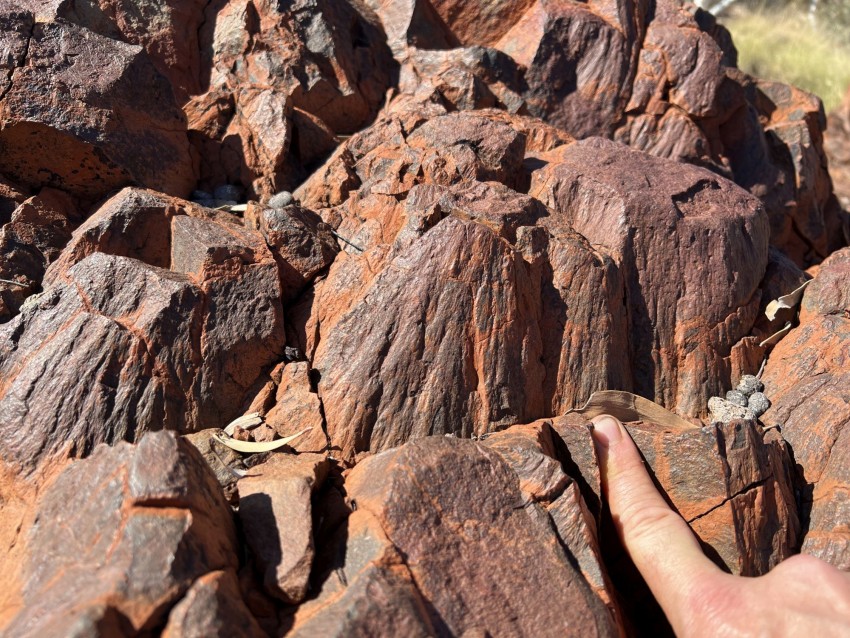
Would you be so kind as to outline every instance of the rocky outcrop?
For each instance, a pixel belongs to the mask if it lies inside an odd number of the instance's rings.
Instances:
[[[848,216],[826,170],[821,103],[813,95],[739,72],[729,34],[707,14],[677,0],[496,0],[186,0],[0,0],[0,533],[0,633],[11,636],[94,635],[239,636],[282,635],[667,635],[670,627],[620,543],[602,495],[597,458],[581,407],[596,391],[622,390],[656,402],[627,424],[660,488],[722,570],[757,577],[801,549],[849,570],[847,435]],[[769,317],[770,303],[812,279],[801,302]],[[831,166],[841,167],[841,123],[827,140]],[[718,402],[747,418],[719,414]]]
[[[4,50],[9,50],[3,62],[5,75],[0,100],[0,145],[3,149],[0,172],[7,177],[28,187],[52,186],[92,203],[120,186],[134,183],[178,196],[187,196],[197,178],[187,136],[186,119],[174,99],[169,82],[159,74],[142,48],[104,37],[77,25],[59,21],[45,21],[37,14],[0,7],[0,19],[3,23]]]
[[[100,446],[89,459],[71,465],[57,479],[40,501],[37,520],[27,537],[28,556],[21,575],[24,606],[3,632],[8,636],[124,635],[150,631],[166,626],[178,636],[187,615],[199,613],[199,606],[216,608],[216,589],[227,586],[238,565],[236,535],[231,514],[211,473],[195,450],[169,433],[150,433],[135,448],[123,442],[113,447]],[[244,635],[260,636],[257,625],[231,584],[229,593],[235,596],[217,606],[228,609],[226,619],[245,629]]]
[[[0,328],[0,367],[4,381],[0,401],[6,415],[2,427],[4,461],[32,470],[37,463],[64,448],[78,455],[88,455],[99,442],[136,441],[145,431],[163,429],[190,431],[208,427],[221,427],[240,413],[240,406],[265,367],[281,355],[285,343],[280,285],[276,264],[260,235],[240,226],[182,215],[166,218],[175,200],[166,205],[149,194],[128,191],[80,228],[66,254],[69,259],[57,261],[54,282],[44,293],[28,300],[19,316]],[[156,210],[162,215],[150,237],[135,244],[111,233],[108,229],[146,227]]]
[[[798,488],[801,494],[805,534],[801,550],[826,560],[846,570],[850,569],[850,532],[847,528],[850,484],[850,399],[848,395],[850,350],[850,251],[845,249],[836,253],[823,263],[815,279],[806,289],[800,314],[800,325],[792,330],[774,349],[764,372],[765,393],[771,398],[772,406],[762,418],[765,424],[778,428],[791,447],[797,467]]]

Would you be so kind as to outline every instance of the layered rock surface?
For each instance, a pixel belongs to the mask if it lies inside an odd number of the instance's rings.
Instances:
[[[849,570],[847,352],[850,275],[841,173],[833,193],[823,145],[824,114],[816,97],[739,72],[730,36],[706,14],[672,0],[602,0],[585,4],[550,0],[295,1],[57,0],[0,4],[0,432],[0,575],[0,631],[11,636],[92,635],[666,635],[670,628],[618,541],[601,495],[597,461],[584,418],[570,412],[601,390],[634,391],[680,416],[678,429],[648,419],[628,425],[658,484],[722,570],[758,576],[801,549]],[[706,406],[766,360],[762,378],[772,406],[760,419],[712,423]],[[811,279],[800,309],[767,319],[768,303]],[[217,210],[185,200],[193,188],[241,200]],[[831,166],[841,167],[841,123],[827,140]]]

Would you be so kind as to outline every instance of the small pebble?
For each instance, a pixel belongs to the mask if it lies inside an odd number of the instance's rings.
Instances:
[[[271,208],[283,208],[289,205],[293,202],[293,195],[287,191],[280,191],[270,198],[267,205]]]
[[[200,190],[196,190],[191,193],[190,197],[193,202],[206,201],[214,199],[213,195],[205,191]]]
[[[297,347],[286,346],[284,352],[284,360],[288,362],[300,361],[305,359],[302,352]]]
[[[758,417],[765,413],[771,405],[765,394],[761,392],[755,392],[749,397],[748,408]]]
[[[239,201],[242,195],[242,188],[238,186],[229,184],[225,184],[217,187],[214,189],[213,194],[214,198],[218,200],[225,200],[237,202]]]
[[[754,375],[743,375],[738,383],[737,390],[748,396],[749,396],[755,392],[761,392],[764,388],[764,387],[760,380]]]
[[[726,393],[726,400],[736,405],[743,407],[748,407],[748,397],[742,392],[738,390],[733,390]]]
[[[727,423],[737,419],[747,419],[751,420],[755,418],[752,412],[747,408],[732,403],[720,397],[711,397],[708,402],[708,406],[712,423],[720,422]]]

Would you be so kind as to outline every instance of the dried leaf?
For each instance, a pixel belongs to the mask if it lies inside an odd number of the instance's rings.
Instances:
[[[224,432],[229,436],[233,436],[237,427],[247,430],[253,429],[258,426],[263,422],[263,418],[259,414],[259,412],[253,412],[239,417],[231,422],[224,428]]]
[[[295,434],[278,440],[266,442],[246,442],[233,439],[226,435],[214,434],[215,440],[224,445],[239,452],[248,453],[256,453],[272,451],[281,448],[290,443],[313,428],[307,428]]]
[[[228,212],[245,212],[247,209],[247,204],[228,204],[216,207],[213,209]]]
[[[657,404],[643,397],[624,391],[607,390],[594,392],[583,407],[569,410],[568,413],[573,412],[580,414],[588,419],[604,414],[608,414],[624,422],[635,421],[647,421],[652,422],[675,431],[684,431],[698,428],[699,427],[669,411]]]
[[[808,280],[795,290],[772,301],[766,306],[765,314],[770,321],[773,321],[780,310],[794,308],[800,303],[805,289],[812,280]]]
[[[782,329],[773,334],[759,344],[761,348],[762,347],[768,345],[774,345],[780,341],[792,328],[792,324],[789,320]]]

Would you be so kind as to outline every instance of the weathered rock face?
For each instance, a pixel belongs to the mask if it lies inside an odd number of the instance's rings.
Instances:
[[[828,158],[830,174],[833,180],[834,192],[845,210],[850,210],[850,88],[841,106],[829,115],[827,129],[824,140],[824,148]]]
[[[169,204],[143,192],[127,191],[82,227],[66,254],[81,257],[95,247],[104,250],[116,245],[122,257],[95,251],[73,264],[75,257],[56,263],[55,282],[44,293],[29,300],[17,317],[1,328],[0,365],[4,381],[0,402],[7,416],[2,425],[5,461],[28,469],[68,445],[76,455],[88,455],[98,442],[136,441],[145,431],[163,429],[191,431],[207,427],[220,427],[239,414],[240,406],[265,367],[281,355],[285,341],[279,279],[275,262],[259,234],[234,225],[176,214],[168,223]],[[134,253],[132,243],[112,235],[109,229],[145,227],[144,219],[157,211],[162,214],[157,237],[152,234]],[[172,271],[150,265],[136,258],[167,259]],[[132,201],[149,205],[132,208]],[[161,249],[170,246],[170,256]]]
[[[761,575],[800,548],[850,570],[847,338],[850,251],[837,252],[850,234],[826,170],[821,102],[794,88],[749,77],[734,68],[735,50],[723,27],[678,0],[496,0],[139,0],[0,0],[0,553],[0,631],[11,636],[93,635],[240,636],[279,635],[664,635],[670,627],[622,548],[602,497],[595,451],[584,419],[569,411],[601,389],[634,391],[680,414],[695,427],[673,433],[653,423],[628,424],[658,483],[720,567],[736,574]],[[708,400],[757,370],[767,356],[763,426],[751,420],[704,426]],[[770,320],[765,306],[814,276],[796,326],[776,347],[767,342],[797,311]],[[297,434],[286,447],[252,454],[242,450]],[[832,163],[841,163],[840,124],[829,146]]]
[[[347,540],[339,570],[344,574],[330,579],[317,599],[298,610],[293,627],[294,635],[341,635],[345,632],[385,635],[396,621],[415,635],[481,633],[551,635],[616,635],[610,614],[565,555],[551,526],[539,519],[547,515],[531,501],[524,505],[516,475],[497,453],[472,442],[434,436],[370,458],[362,462],[346,479],[346,490],[356,509],[347,520]]]
[[[0,173],[28,187],[52,186],[91,202],[126,184],[135,183],[179,196],[187,196],[196,179],[186,131],[186,120],[175,101],[168,81],[161,76],[141,48],[109,39],[71,23],[38,21],[32,13],[2,8],[4,48],[10,53],[4,60],[5,79],[0,104]]]
[[[207,4],[197,44],[201,47],[200,90],[186,105],[194,145],[202,152],[202,186],[240,182],[258,197],[265,198],[283,188],[293,188],[304,176],[302,165],[317,160],[316,145],[331,151],[336,133],[351,133],[373,118],[390,82],[391,58],[376,19],[358,3],[340,2],[241,2]]]
[[[732,384],[725,374],[717,375],[734,344],[751,331],[759,303],[758,288],[767,263],[767,219],[758,201],[730,183],[706,171],[653,158],[604,140],[590,139],[568,146],[552,163],[533,173],[530,193],[565,217],[577,231],[616,262],[624,278],[632,375],[635,391],[683,414],[701,415],[709,397]]]
[[[792,449],[798,472],[798,486],[803,502],[804,522],[808,523],[802,549],[846,570],[850,569],[850,530],[847,526],[850,504],[848,493],[850,485],[850,371],[850,250],[844,249],[825,261],[813,282],[807,287],[802,304],[799,324],[774,348],[764,373],[765,390],[773,405],[761,419],[766,425],[779,427]]]
[[[670,432],[653,423],[629,423],[629,429],[658,485],[700,540],[707,555],[726,571],[751,576],[763,574],[798,549],[801,533],[796,505],[792,463],[787,445],[775,431],[765,432],[753,422],[737,421],[730,424],[716,424],[679,433]],[[598,517],[602,556],[616,591],[623,593],[620,599],[626,621],[638,634],[656,634],[669,631],[663,615],[625,552],[619,545],[610,515],[600,511],[601,493],[595,453],[585,421],[575,413],[546,421],[568,448],[561,452],[566,467],[579,486],[590,511]]]
[[[154,630],[167,622],[175,630],[199,605],[214,606],[205,590],[215,586],[209,580],[233,578],[237,563],[236,536],[232,517],[216,482],[199,455],[188,443],[178,441],[171,433],[149,433],[135,448],[123,442],[111,448],[100,446],[90,458],[73,464],[61,474],[41,500],[37,519],[27,538],[28,559],[23,570],[23,608],[3,632],[8,636],[124,635]],[[244,635],[260,635],[240,596],[231,587],[227,619],[248,629]]]

